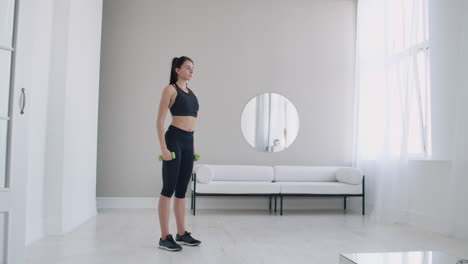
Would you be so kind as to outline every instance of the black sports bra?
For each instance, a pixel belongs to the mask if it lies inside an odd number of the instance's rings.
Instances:
[[[176,87],[177,95],[175,101],[171,107],[170,106],[170,111],[173,116],[192,116],[197,117],[197,113],[199,109],[199,106],[197,98],[190,88],[188,93],[184,92],[177,84],[172,84]]]

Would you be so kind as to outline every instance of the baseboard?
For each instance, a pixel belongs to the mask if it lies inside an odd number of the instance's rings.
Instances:
[[[196,197],[196,209],[245,209],[268,210],[269,205],[269,201],[268,197]],[[156,209],[159,201],[159,197],[97,197],[97,209],[115,208]],[[283,206],[284,210],[293,209],[343,209],[343,198],[304,197],[285,197],[283,200]],[[348,197],[348,211],[360,211],[360,197]],[[186,208],[190,210],[191,204],[191,197],[186,197]],[[279,211],[280,202],[279,197],[277,200],[277,207]],[[272,206],[274,206],[274,200],[272,200]]]

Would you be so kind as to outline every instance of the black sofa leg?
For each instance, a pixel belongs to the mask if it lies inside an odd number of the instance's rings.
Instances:
[[[363,176],[362,183],[362,215],[365,215],[365,176]]]
[[[191,198],[191,210],[193,210],[193,207],[194,195],[192,191]]]
[[[283,197],[281,194],[280,199],[280,215],[283,215]]]
[[[272,207],[272,197],[270,194],[269,199],[269,210],[271,213]]]
[[[194,194],[193,199],[193,215],[197,214],[196,213],[196,194]]]
[[[277,210],[277,196],[275,196],[274,199],[274,211],[276,214]]]
[[[344,210],[348,209],[347,208],[347,198],[348,197],[344,196]]]
[[[365,196],[362,196],[362,215],[365,215]]]

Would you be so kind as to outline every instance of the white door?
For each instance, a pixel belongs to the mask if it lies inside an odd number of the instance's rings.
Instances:
[[[25,233],[25,215],[27,159],[27,143],[28,92],[31,86],[31,29],[30,0],[0,0],[0,264],[19,264],[24,263]]]

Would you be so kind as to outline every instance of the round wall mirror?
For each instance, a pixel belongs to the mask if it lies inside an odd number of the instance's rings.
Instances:
[[[262,152],[279,152],[289,147],[294,141],[297,135],[299,127],[299,120],[298,113],[294,105],[285,97],[279,94],[273,93],[263,93],[252,98],[245,106],[241,117],[241,126],[243,134],[247,142],[255,149]]]

